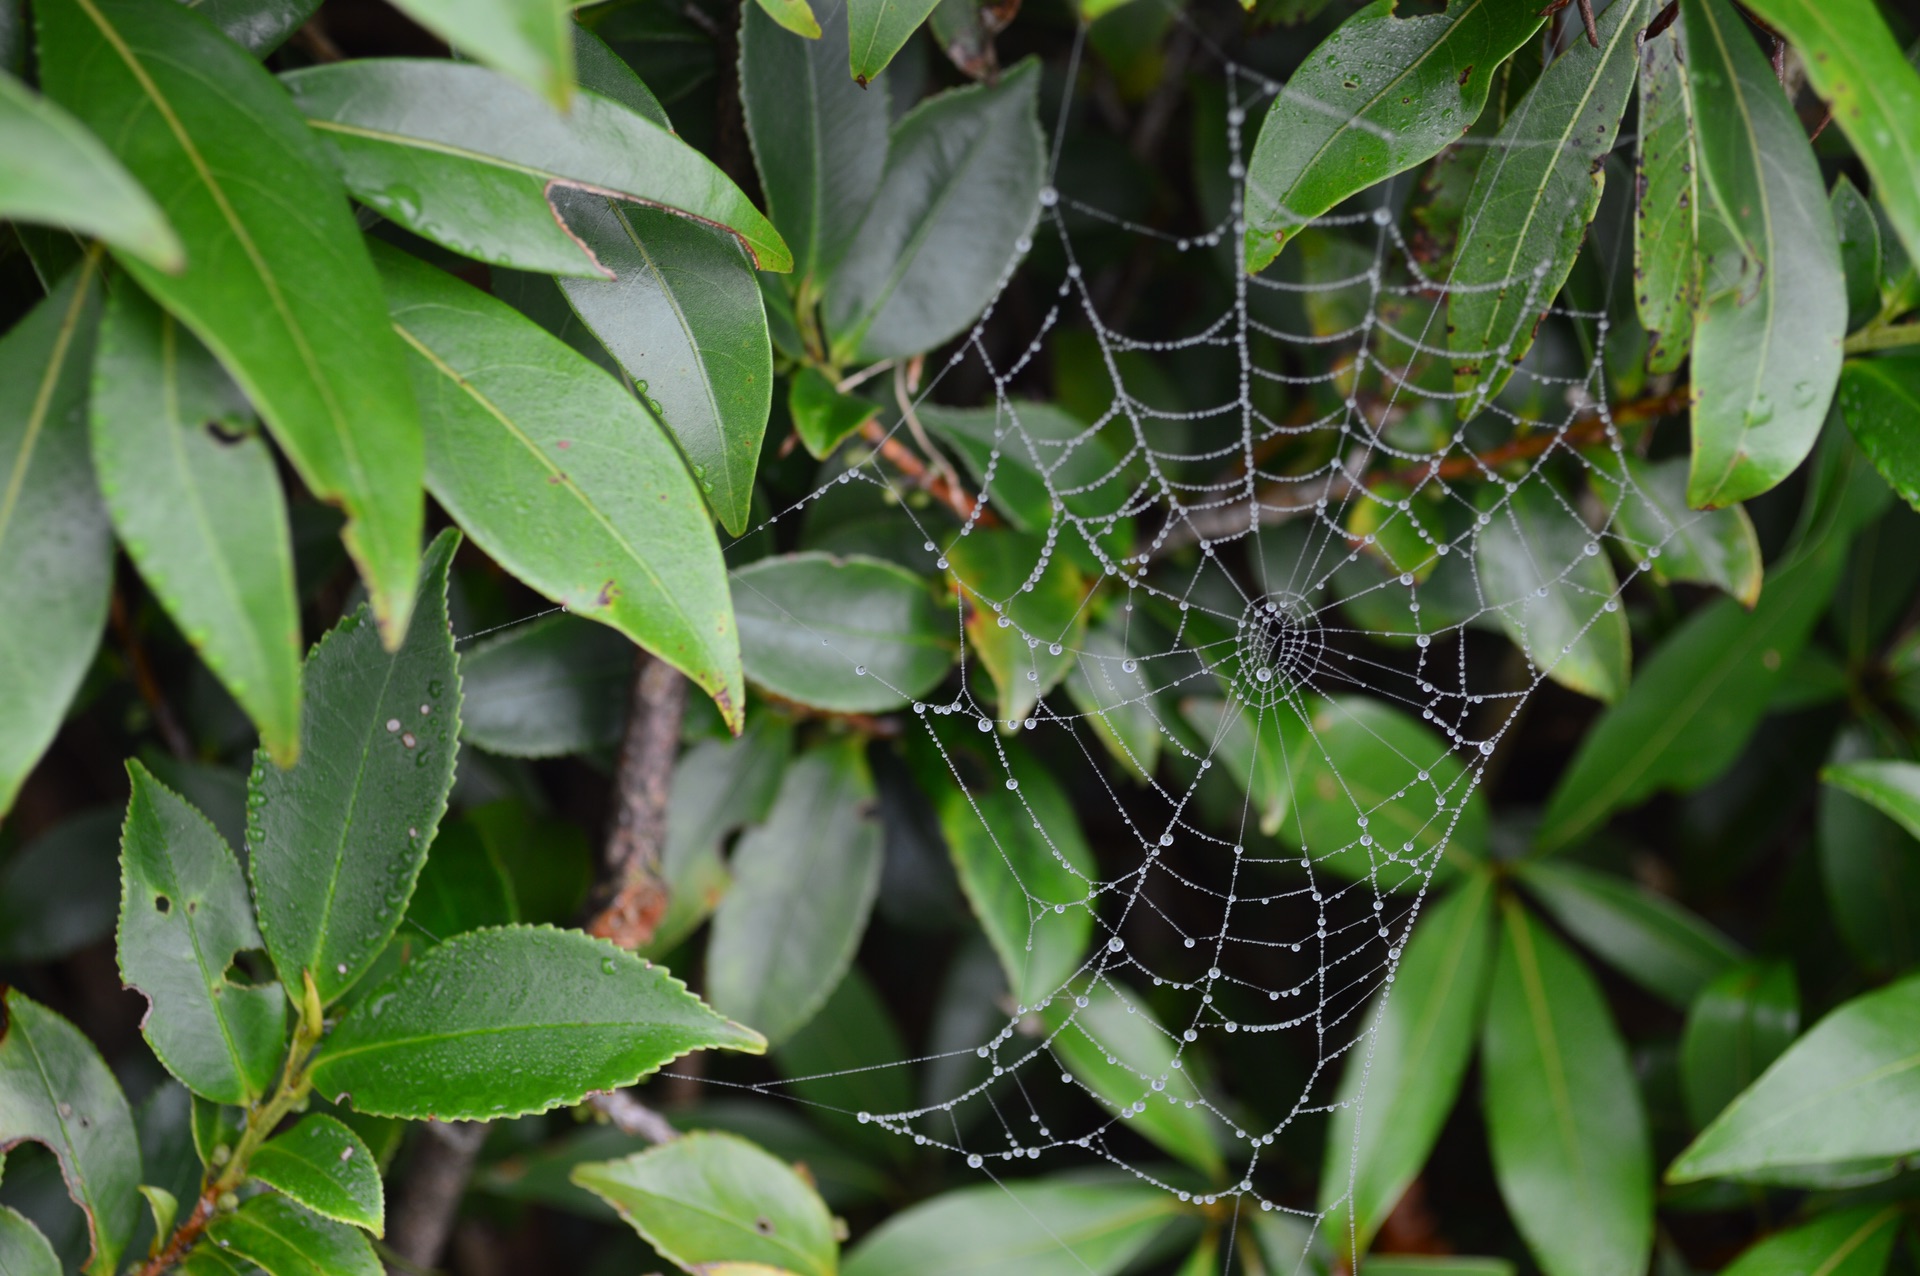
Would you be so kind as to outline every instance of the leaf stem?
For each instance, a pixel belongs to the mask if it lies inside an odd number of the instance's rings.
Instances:
[[[1889,349],[1920,345],[1920,322],[1871,324],[1846,339],[1843,348],[1845,354],[1854,355]]]

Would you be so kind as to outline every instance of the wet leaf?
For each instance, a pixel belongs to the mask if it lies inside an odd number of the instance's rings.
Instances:
[[[314,1113],[259,1147],[248,1164],[248,1176],[276,1189],[318,1215],[369,1230],[376,1236],[384,1234],[384,1203],[379,1166],[364,1141],[343,1123],[327,1115]]]
[[[840,394],[831,382],[814,367],[806,365],[795,373],[790,384],[788,406],[795,431],[808,452],[817,459],[825,459],[850,435],[878,415],[878,409],[870,402],[853,396]]]
[[[231,848],[202,814],[155,779],[138,761],[128,762],[131,793],[123,839],[123,878],[118,934],[119,968],[123,981],[148,999],[141,1030],[160,1061],[195,1093],[223,1104],[251,1104],[270,1088],[285,1045],[286,994],[277,982],[254,986],[234,964],[239,954],[262,947],[245,878]]]
[[[261,932],[282,983],[297,990],[310,973],[324,1005],[338,998],[370,968],[400,924],[452,787],[459,721],[460,687],[446,609],[447,577],[459,534],[449,529],[434,540],[421,565],[419,616],[398,652],[383,651],[364,607],[345,618],[316,645],[306,664],[308,711],[302,716],[300,762],[283,771],[257,753],[249,785],[248,851]]]
[[[623,1160],[577,1165],[570,1179],[606,1200],[664,1257],[688,1271],[712,1271],[716,1264],[757,1263],[798,1276],[833,1276],[839,1266],[833,1219],[812,1185],[795,1170],[743,1138],[719,1132],[693,1132]]]
[[[1478,535],[1474,552],[1485,605],[1501,628],[1527,657],[1530,669],[1573,689],[1611,704],[1623,694],[1630,680],[1631,643],[1625,612],[1619,606],[1620,585],[1598,539],[1563,495],[1543,478],[1520,486],[1488,510],[1492,521]]]
[[[1829,199],[1846,280],[1848,303],[1848,331],[1852,332],[1873,319],[1881,309],[1880,283],[1882,272],[1882,252],[1879,223],[1872,206],[1843,172],[1834,180]]]
[[[343,506],[349,518],[341,536],[368,586],[387,646],[398,646],[411,613],[423,515],[419,421],[398,347],[384,318],[376,279],[339,184],[281,86],[246,53],[182,5],[142,0],[56,0],[37,9],[42,77],[48,95],[74,112],[157,198],[188,252],[184,271],[168,275],[129,255],[119,259],[136,281],[208,346],[241,386],[314,497]]]
[[[248,1199],[235,1213],[219,1215],[207,1228],[207,1242],[197,1247],[197,1252],[217,1247],[224,1259],[237,1258],[251,1262],[270,1276],[382,1276],[383,1269],[366,1237],[353,1227],[315,1215],[282,1195],[268,1193]],[[206,1267],[207,1272],[225,1274],[219,1265]]]
[[[1920,407],[1920,355],[1907,353],[1846,362],[1840,378],[1839,406],[1849,431],[1884,479],[1909,504],[1920,510],[1920,443],[1916,443],[1912,424]]]
[[[760,1053],[766,1046],[761,1036],[718,1015],[664,969],[584,933],[542,927],[512,926],[468,932],[431,949],[355,1004],[318,1050],[311,1072],[317,1092],[344,1098],[358,1112],[415,1119],[491,1120],[577,1103],[590,1091],[624,1087],[693,1049],[721,1048]]]
[[[1695,214],[1704,277],[1692,357],[1693,449],[1688,501],[1695,507],[1720,507],[1757,495],[1781,481],[1808,456],[1825,418],[1839,372],[1847,304],[1838,244],[1817,164],[1802,128],[1758,45],[1727,0],[1682,0],[1683,57],[1695,104],[1696,150],[1702,179]]]
[[[1639,130],[1636,153],[1637,194],[1634,227],[1634,286],[1638,317],[1651,338],[1646,367],[1654,374],[1676,371],[1689,351],[1700,284],[1694,222],[1698,192],[1693,141],[1693,104],[1686,72],[1679,59],[1681,34],[1671,30],[1642,43],[1639,54]]]
[[[189,0],[188,5],[210,20],[230,38],[260,58],[265,58],[308,21],[319,8],[321,0]]]
[[[984,1271],[1018,1271],[1023,1276],[1114,1276],[1164,1232],[1179,1210],[1178,1200],[1159,1186],[1126,1179],[1091,1181],[1031,1179],[969,1187],[943,1193],[897,1214],[864,1238],[842,1265],[843,1276],[889,1276],[909,1270],[920,1276],[951,1276]]]
[[[1073,665],[1088,623],[1086,603],[1093,586],[1063,552],[1048,555],[1044,536],[1003,529],[975,530],[946,549],[951,575],[967,608],[966,635],[969,654],[987,673],[994,689],[997,717],[1009,721],[1024,720]]]
[[[1683,457],[1650,463],[1628,452],[1615,453],[1589,452],[1589,483],[1610,514],[1608,532],[1631,556],[1650,564],[1652,576],[1663,582],[1681,581],[1716,586],[1751,608],[1760,598],[1764,573],[1757,533],[1743,505],[1711,511],[1692,510],[1686,505],[1687,462]]]

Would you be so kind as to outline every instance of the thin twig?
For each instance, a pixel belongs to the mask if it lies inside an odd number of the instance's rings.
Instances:
[[[1387,482],[1416,486],[1433,479],[1448,481],[1485,476],[1488,472],[1515,461],[1536,458],[1559,444],[1577,448],[1602,440],[1610,423],[1615,426],[1642,424],[1684,411],[1691,403],[1690,387],[1681,386],[1665,394],[1613,406],[1604,417],[1597,414],[1563,429],[1538,431],[1481,453],[1467,453],[1396,470],[1382,471],[1367,478],[1368,487]]]
[[[664,1116],[639,1101],[629,1091],[615,1090],[591,1094],[588,1101],[593,1108],[625,1135],[643,1138],[656,1145],[677,1139],[681,1135]]]
[[[887,434],[877,420],[869,420],[859,430],[860,436],[874,446],[877,452],[911,481],[920,486],[964,521],[971,520],[978,526],[996,526],[1000,521],[991,509],[979,508],[979,501],[963,488],[930,471],[928,464],[903,443]]]
[[[613,816],[604,851],[604,875],[598,894],[599,905],[586,930],[631,951],[649,943],[668,905],[668,888],[659,872],[666,841],[668,800],[687,696],[687,680],[669,664],[643,653],[638,655],[623,743],[616,772]]]

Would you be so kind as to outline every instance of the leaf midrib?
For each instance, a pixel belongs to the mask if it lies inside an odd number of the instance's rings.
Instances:
[[[66,360],[84,308],[90,298],[97,257],[90,253],[79,267],[73,297],[57,331],[55,342],[30,408],[21,443],[9,472],[7,485],[0,497],[0,549],[4,549],[13,514],[44,428],[53,395],[65,371]]]
[[[1544,1078],[1548,1088],[1559,1132],[1580,1199],[1587,1203],[1590,1220],[1600,1212],[1591,1207],[1594,1199],[1590,1172],[1565,1071],[1565,1066],[1528,920],[1517,905],[1509,902],[1507,920],[1529,1019],[1541,1054]]]

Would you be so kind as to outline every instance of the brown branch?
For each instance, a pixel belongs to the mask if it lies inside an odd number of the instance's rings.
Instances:
[[[217,1193],[209,1186],[198,1199],[192,1212],[184,1222],[179,1224],[165,1247],[138,1270],[137,1276],[159,1276],[181,1261],[199,1238],[217,1209]]]
[[[1620,426],[1643,424],[1683,411],[1691,404],[1691,389],[1685,385],[1664,394],[1627,402],[1612,408],[1606,416],[1597,415],[1561,430],[1542,431],[1518,438],[1482,453],[1452,456],[1404,469],[1377,472],[1366,477],[1369,488],[1384,482],[1402,483],[1416,486],[1433,479],[1448,481],[1481,476],[1511,462],[1536,458],[1560,444],[1576,448],[1603,440],[1609,425]]]
[[[668,906],[668,888],[659,872],[666,841],[668,800],[687,697],[687,681],[665,661],[640,653],[632,683],[626,727],[615,778],[613,817],[604,850],[604,877],[597,894],[598,908],[585,929],[626,949],[637,949],[649,943]]]
[[[590,1105],[617,1129],[630,1136],[643,1138],[656,1145],[677,1139],[681,1135],[664,1116],[642,1103],[626,1089],[592,1093],[588,1098]]]
[[[191,741],[168,703],[133,624],[123,594],[116,588],[110,598],[110,621],[122,647],[129,671],[139,694],[148,707],[163,742],[174,757],[185,760],[194,756]]]
[[[430,1268],[437,1262],[451,1232],[454,1218],[489,1128],[485,1122],[444,1123],[436,1120],[427,1123],[419,1140],[393,1211],[387,1241],[395,1256],[410,1270]]]
[[[958,484],[932,472],[927,463],[899,440],[889,436],[876,419],[871,419],[859,429],[860,436],[874,446],[876,451],[904,475],[950,509],[964,521],[971,520],[978,526],[996,526],[1000,522],[992,510],[981,508],[977,499]]]

